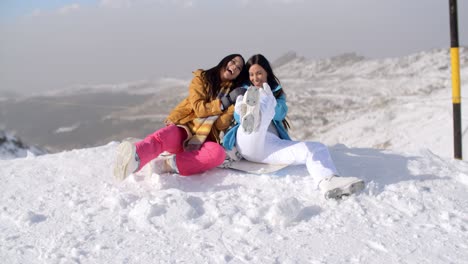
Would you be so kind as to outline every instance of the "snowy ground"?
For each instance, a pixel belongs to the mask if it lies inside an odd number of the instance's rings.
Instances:
[[[445,160],[427,151],[418,157],[366,148],[333,147],[333,154],[339,170],[365,179],[368,184],[364,193],[340,202],[324,200],[318,191],[314,190],[304,167],[299,166],[285,169],[276,175],[250,175],[218,169],[193,177],[182,177],[174,175],[154,175],[145,178],[137,175],[120,184],[113,181],[110,169],[116,142],[103,147],[77,150],[33,158],[26,158],[0,162],[2,210],[0,214],[0,252],[6,263],[196,263],[466,263],[468,253],[468,163],[461,161]]]
[[[369,78],[352,78],[350,86],[342,85],[346,72],[342,67],[338,75],[328,68],[329,78],[314,91],[322,103],[327,90],[336,98],[321,106],[333,108],[340,90],[350,109],[336,109],[333,115],[328,115],[322,131],[316,131],[319,125],[296,132],[296,138],[317,137],[328,144],[340,174],[360,177],[368,183],[363,193],[340,201],[327,201],[312,186],[312,178],[303,166],[295,166],[284,169],[273,175],[250,175],[219,168],[191,178],[168,174],[147,176],[142,172],[119,184],[113,180],[111,170],[116,142],[94,148],[80,149],[36,157],[32,156],[0,161],[0,204],[0,253],[3,263],[442,263],[468,263],[468,163],[451,158],[452,145],[450,128],[451,114],[450,83],[433,71],[428,74],[437,85],[431,90],[427,80],[416,76],[414,80],[396,77],[396,70],[385,72],[375,60],[352,63],[354,68],[360,65],[370,72]],[[293,87],[308,87],[313,80],[325,76],[292,76],[295,63],[314,68],[316,64],[298,61],[280,67],[281,75],[291,74],[285,82]],[[297,127],[307,116],[301,108],[303,103],[291,108],[290,117]],[[372,80],[380,80],[383,88],[368,91],[365,96],[359,96]],[[301,100],[301,90],[288,93],[290,104]],[[415,56],[423,60],[442,55],[436,52],[427,56],[419,54]],[[365,112],[361,106],[366,99],[371,110]],[[405,85],[415,87],[409,93],[404,91]],[[461,78],[466,81],[468,75],[465,67]],[[400,82],[403,87],[394,86],[389,80]],[[413,66],[414,74],[424,71]],[[377,101],[386,94],[391,99]]]

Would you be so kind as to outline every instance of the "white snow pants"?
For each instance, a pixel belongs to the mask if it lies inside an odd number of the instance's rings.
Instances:
[[[250,134],[246,134],[241,125],[237,132],[236,146],[239,152],[245,159],[255,162],[271,164],[287,164],[294,165],[305,164],[309,173],[315,180],[319,180],[325,177],[333,175],[338,175],[336,168],[332,160],[327,147],[323,144],[318,142],[296,141],[286,140],[281,139],[275,134],[269,131],[268,128],[275,114],[276,100],[272,93],[261,88],[260,91],[260,126]],[[236,112],[239,114],[240,109],[237,105],[241,102],[242,98],[241,96],[236,103]]]

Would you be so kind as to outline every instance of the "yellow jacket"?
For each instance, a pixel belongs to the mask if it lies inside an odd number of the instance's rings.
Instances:
[[[234,110],[234,105],[232,105],[223,111],[221,109],[221,100],[217,98],[213,99],[207,99],[208,86],[202,75],[202,70],[198,70],[193,73],[194,77],[189,86],[189,95],[178,104],[170,113],[166,120],[166,124],[171,123],[186,126],[193,135],[194,133],[193,129],[194,125],[192,121],[196,118],[216,115],[220,116],[215,122],[207,139],[220,143],[220,132],[226,130],[230,125],[233,118]],[[220,87],[229,87],[234,84],[231,82],[223,82]]]

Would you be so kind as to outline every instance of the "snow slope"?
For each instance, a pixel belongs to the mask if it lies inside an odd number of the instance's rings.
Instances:
[[[0,204],[0,256],[4,263],[442,263],[468,263],[468,162],[451,159],[451,127],[450,82],[443,76],[448,70],[441,61],[446,51],[416,53],[413,57],[374,61],[348,55],[316,62],[297,58],[281,65],[278,71],[285,87],[289,87],[290,117],[295,127],[295,138],[319,138],[328,144],[340,174],[360,177],[366,181],[366,188],[361,194],[339,201],[328,201],[313,187],[313,183],[304,166],[291,166],[272,175],[251,175],[223,169],[215,169],[194,177],[183,177],[171,174],[149,175],[143,171],[118,184],[112,177],[112,162],[117,142],[93,148],[71,150],[59,153],[0,161]],[[465,66],[462,70],[462,85],[468,76]],[[369,89],[380,83],[381,89]],[[406,71],[398,72],[408,62]],[[311,119],[307,126],[300,122]]]
[[[312,180],[303,166],[287,168],[276,175],[250,175],[222,169],[216,169],[194,177],[171,175],[133,176],[121,184],[115,183],[111,176],[112,160],[117,143],[113,142],[105,146],[0,162],[2,210],[0,214],[0,254],[5,263],[263,263],[465,263],[468,258],[468,164],[463,161],[444,159],[426,151],[417,156],[366,148],[348,148],[342,145],[331,148],[339,171],[363,178],[368,183],[365,191],[361,194],[339,202],[325,200],[312,186]]]
[[[404,57],[378,60],[368,60],[353,54],[347,54],[319,61],[310,61],[298,58],[282,66],[276,71],[285,88],[290,104],[289,116],[293,125],[293,137],[305,140],[315,139],[329,145],[344,144],[350,147],[368,147],[401,151],[416,151],[422,146],[441,156],[452,157],[452,95],[450,73],[450,58],[448,50],[434,50],[419,53]],[[468,97],[465,93],[468,89],[468,49],[464,48],[460,53],[462,100],[463,131],[466,131],[468,120],[464,103]]]

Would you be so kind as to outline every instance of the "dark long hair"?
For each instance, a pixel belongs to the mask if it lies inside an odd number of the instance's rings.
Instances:
[[[228,63],[236,57],[240,57],[244,65],[239,75],[232,83],[230,88],[239,86],[248,80],[248,75],[247,71],[245,67],[245,61],[241,54],[231,54],[222,59],[218,64],[218,65],[214,67],[207,70],[203,71],[202,75],[208,84],[208,89],[207,93],[210,100],[211,99],[216,98],[220,90],[222,81],[220,77],[220,72],[226,68]]]
[[[252,65],[257,64],[259,65],[266,71],[267,75],[267,82],[268,84],[272,89],[273,90],[280,85],[280,81],[279,80],[273,72],[271,65],[267,59],[261,54],[256,54],[249,58],[249,59],[245,65],[245,67],[248,73],[248,71]],[[283,90],[283,88],[282,88],[277,91],[273,92],[274,98],[278,98],[282,95],[286,96],[286,95]],[[287,131],[290,127],[289,122],[285,119],[283,119],[282,122]]]

